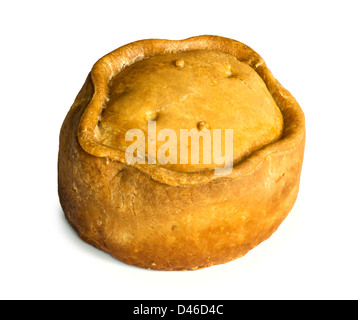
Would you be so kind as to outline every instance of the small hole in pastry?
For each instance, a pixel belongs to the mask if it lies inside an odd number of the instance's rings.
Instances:
[[[204,129],[208,129],[209,127],[209,125],[204,121],[199,121],[197,125],[198,130],[200,131]]]
[[[180,69],[184,67],[185,65],[185,61],[183,59],[179,59],[175,61],[174,64],[176,67]]]
[[[146,112],[145,115],[145,120],[148,121],[156,121],[158,118],[158,113],[156,111],[150,110]]]

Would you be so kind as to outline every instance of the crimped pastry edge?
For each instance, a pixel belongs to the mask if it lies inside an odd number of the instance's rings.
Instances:
[[[87,152],[92,155],[126,163],[124,151],[101,144],[95,137],[95,129],[102,111],[108,99],[108,83],[111,78],[127,66],[137,61],[150,56],[163,53],[196,50],[212,50],[221,51],[233,55],[239,60],[246,63],[260,75],[283,115],[284,121],[284,132],[280,139],[256,151],[235,165],[231,173],[225,176],[215,175],[213,170],[197,172],[180,172],[161,167],[155,164],[134,164],[130,165],[151,176],[154,180],[174,186],[204,184],[217,179],[239,179],[250,174],[259,167],[264,158],[273,153],[287,152],[303,139],[305,138],[305,121],[303,112],[295,99],[274,77],[259,54],[246,45],[238,41],[220,36],[203,35],[180,40],[149,39],[136,41],[123,46],[109,53],[97,61],[91,70],[91,77],[94,88],[94,93],[82,116],[78,129],[78,140],[82,148]]]

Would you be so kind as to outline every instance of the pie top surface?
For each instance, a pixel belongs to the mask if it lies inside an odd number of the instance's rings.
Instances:
[[[178,172],[197,172],[211,170],[219,166],[212,159],[210,163],[203,161],[203,139],[199,145],[199,163],[191,163],[191,139],[189,139],[189,164],[180,163],[180,133],[184,129],[210,133],[211,151],[214,143],[213,129],[221,129],[221,151],[225,154],[225,129],[231,129],[233,134],[233,163],[236,164],[255,151],[279,139],[283,131],[283,116],[261,77],[247,64],[238,60],[235,56],[220,51],[208,50],[187,51],[166,53],[154,55],[128,65],[108,81],[108,91],[107,102],[104,106],[95,129],[96,138],[100,144],[110,148],[125,151],[136,140],[126,141],[125,136],[130,129],[140,129],[145,135],[145,155],[139,155],[148,160],[148,148],[153,141],[148,141],[148,123],[155,123],[156,135],[163,129],[171,129],[177,138],[177,149],[176,160],[165,164],[157,163],[157,165]],[[154,147],[157,153],[168,140],[168,136],[164,141],[155,141]]]

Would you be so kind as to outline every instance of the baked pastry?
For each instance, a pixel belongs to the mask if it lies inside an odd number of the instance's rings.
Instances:
[[[142,40],[124,46],[106,55],[95,64],[64,121],[61,131],[58,164],[58,186],[60,201],[67,219],[83,240],[128,264],[158,270],[193,270],[227,262],[242,256],[270,236],[287,216],[297,197],[305,143],[305,124],[303,112],[294,98],[273,76],[260,56],[249,47],[235,40],[216,36],[200,36],[178,41],[162,40]],[[184,141],[182,132],[202,133],[202,142],[195,144],[195,138],[187,136],[186,147],[197,152],[183,151],[178,141]],[[227,161],[215,161],[214,151],[231,154]],[[127,136],[134,128],[137,135]],[[224,137],[231,137],[231,147]]]

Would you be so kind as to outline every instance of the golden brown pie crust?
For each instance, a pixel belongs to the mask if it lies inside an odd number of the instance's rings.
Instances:
[[[303,112],[294,98],[273,76],[260,56],[249,47],[237,41],[217,36],[200,36],[178,41],[162,40],[142,40],[124,46],[106,55],[95,64],[69,112],[61,128],[58,167],[59,198],[67,219],[83,240],[129,264],[157,270],[193,270],[227,262],[242,256],[271,235],[278,227],[290,211],[297,197],[305,143],[305,124]],[[232,56],[249,66],[260,76],[281,112],[283,119],[283,129],[279,136],[239,160],[230,174],[223,176],[215,175],[212,169],[192,172],[153,164],[140,164],[128,165],[125,160],[124,151],[116,145],[107,144],[98,136],[104,108],[110,100],[111,80],[136,62],[153,56],[189,52],[199,50],[221,52]],[[177,68],[183,68],[179,58]]]
[[[282,133],[283,125],[283,118],[281,113],[261,77],[247,64],[238,60],[233,56],[220,51],[200,50],[190,51],[155,55],[126,67],[109,81],[109,98],[107,103],[103,106],[96,129],[96,140],[98,144],[125,151],[132,141],[125,141],[125,132],[133,128],[142,130],[148,140],[148,121],[155,121],[157,132],[169,128],[175,132],[176,137],[180,137],[180,130],[185,129],[190,130],[197,127],[200,122],[202,128],[207,128],[212,133],[213,129],[233,129],[233,162],[237,163],[255,151],[279,139]],[[199,163],[180,164],[179,149],[176,158],[176,163],[156,164],[175,171],[186,172],[194,172],[214,169],[217,165],[213,160],[207,163],[203,163],[203,157],[199,157]],[[160,149],[164,142],[156,141],[156,152]],[[148,161],[148,144],[145,153],[141,156]],[[222,134],[222,147],[224,144],[224,134]],[[203,153],[201,144],[198,153]],[[182,63],[180,67],[175,66],[178,62]],[[213,138],[211,144],[213,150]]]

